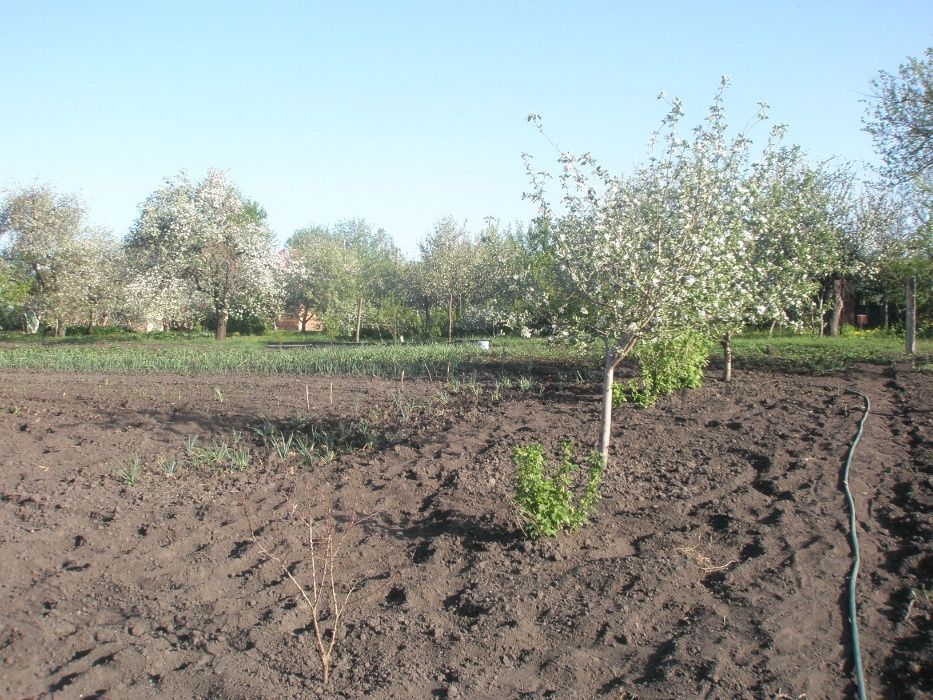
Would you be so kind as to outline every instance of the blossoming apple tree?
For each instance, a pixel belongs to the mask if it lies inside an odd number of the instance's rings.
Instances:
[[[555,320],[557,332],[581,345],[598,345],[603,359],[603,384],[598,452],[607,463],[611,431],[612,389],[615,371],[639,341],[650,340],[680,329],[701,326],[732,308],[736,297],[735,273],[752,238],[742,218],[750,140],[744,135],[728,136],[723,104],[724,80],[703,122],[685,139],[677,131],[684,115],[680,102],[675,100],[655,138],[650,159],[626,176],[613,176],[589,154],[578,156],[564,152],[558,159],[564,170],[559,178],[562,195],[560,211],[550,206],[546,173],[535,173],[527,156],[526,163],[533,186],[529,197],[539,205],[539,215],[549,232],[559,285],[564,298]],[[537,114],[528,118],[541,126]]]
[[[421,253],[422,283],[428,299],[434,302],[447,304],[447,328],[448,344],[453,341],[454,305],[458,296],[470,296],[479,282],[473,274],[474,245],[465,227],[459,224],[451,217],[446,217],[437,221],[432,232],[419,244]]]
[[[144,282],[142,286],[167,301],[191,300],[204,305],[215,314],[217,322],[215,337],[221,341],[225,336],[230,313],[271,315],[278,310],[282,294],[281,261],[274,248],[272,235],[265,223],[265,213],[255,202],[245,199],[222,171],[210,170],[201,182],[192,182],[183,174],[169,180],[143,203],[141,213],[129,235],[127,247]]]
[[[26,287],[26,294],[23,305],[29,329],[35,333],[42,321],[53,320],[56,335],[64,335],[66,323],[69,317],[69,304],[82,295],[80,287],[87,282],[78,270],[84,260],[82,238],[95,238],[86,230],[84,206],[74,197],[57,193],[47,185],[27,187],[9,195],[0,211],[0,240],[3,257],[7,260],[14,277]]]
[[[721,298],[710,318],[711,334],[721,341],[724,357],[724,380],[731,380],[732,337],[750,325],[770,323],[772,328],[778,324],[799,327],[812,308],[819,285],[817,281],[832,267],[827,242],[833,235],[822,173],[807,163],[799,147],[780,145],[785,128],[776,126],[758,162],[751,165],[745,178],[736,223],[746,230],[725,260],[733,267],[731,291]]]

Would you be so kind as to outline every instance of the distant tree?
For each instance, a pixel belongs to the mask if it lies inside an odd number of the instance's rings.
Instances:
[[[373,298],[366,319],[367,330],[381,338],[385,335],[397,340],[406,336],[410,337],[417,333],[421,326],[417,310],[416,283],[414,277],[417,265],[412,261],[405,259],[393,245],[388,255],[383,256],[373,270],[376,277],[374,281]]]
[[[920,320],[929,319],[933,313],[933,232],[926,207],[919,206],[912,188],[889,188],[880,183],[876,183],[866,189],[858,204],[858,219],[865,233],[867,253],[867,273],[864,278],[862,291],[881,305],[883,327],[889,327],[891,320],[889,312],[892,305],[898,317],[903,310],[905,283],[910,276],[916,278],[916,301]]]
[[[800,326],[809,315],[817,290],[813,272],[821,251],[813,249],[816,242],[815,231],[822,219],[812,216],[812,173],[799,147],[783,147],[772,143],[751,173],[749,180],[749,203],[746,222],[754,237],[744,272],[752,282],[752,293],[746,299],[745,324],[769,323],[772,331],[777,326]]]
[[[122,247],[109,232],[99,229],[88,229],[76,242],[76,249],[72,264],[65,269],[62,281],[63,288],[68,290],[68,295],[60,301],[63,313],[75,323],[84,325],[90,335],[96,325],[106,325],[114,311],[124,305],[124,287]]]
[[[457,323],[461,329],[474,332],[515,333],[522,331],[529,332],[527,325],[531,318],[524,300],[527,293],[519,283],[531,263],[523,224],[503,225],[493,217],[487,217],[484,226],[476,237],[472,259],[472,276],[481,282],[475,285],[469,299],[465,299],[464,318]]]
[[[311,226],[297,231],[286,241],[285,290],[285,304],[288,309],[299,314],[300,330],[304,333],[311,318],[323,319],[326,313],[333,308],[346,285],[347,269],[345,248],[325,227]]]
[[[420,332],[427,338],[434,335],[433,329],[435,321],[432,313],[434,302],[431,286],[424,261],[420,259],[411,260],[406,272],[407,286],[407,296],[412,307],[421,314]]]
[[[166,329],[191,328],[193,324],[210,312],[203,295],[196,294],[188,284],[166,275],[164,271],[144,264],[137,252],[127,248],[124,252],[124,266],[122,272],[124,279],[124,299],[120,310],[123,321],[129,325],[140,326],[150,329]]]
[[[0,323],[5,327],[22,326],[16,322],[19,311],[26,300],[29,286],[28,280],[15,270],[10,262],[0,257]]]
[[[282,292],[281,261],[274,248],[272,235],[265,223],[265,211],[257,204],[243,197],[222,171],[210,170],[201,182],[193,182],[184,175],[179,175],[148,197],[127,241],[127,250],[135,267],[148,282],[143,286],[174,302],[181,300],[195,301],[208,307],[217,318],[215,337],[221,341],[226,335],[227,323],[231,313],[270,316],[279,308]]]
[[[814,187],[820,191],[823,203],[817,210],[823,222],[817,229],[822,235],[815,248],[822,255],[813,266],[814,274],[822,274],[816,306],[818,333],[836,336],[840,333],[846,286],[859,281],[867,272],[867,237],[870,232],[870,220],[861,215],[867,210],[862,203],[867,193],[848,165],[834,168],[825,167],[818,169]]]
[[[437,221],[432,232],[420,243],[423,283],[427,296],[432,302],[445,304],[447,309],[447,342],[452,344],[453,336],[455,302],[463,295],[468,296],[479,282],[474,272],[473,259],[474,248],[468,232],[464,226],[459,224],[451,217],[446,217]]]
[[[932,313],[930,297],[931,258],[933,206],[933,47],[927,49],[921,58],[910,57],[898,67],[896,74],[881,71],[872,83],[873,99],[869,100],[865,128],[873,137],[876,150],[883,159],[882,173],[890,187],[885,199],[898,207],[897,213],[885,207],[870,217],[877,221],[880,213],[889,225],[880,227],[885,232],[873,240],[874,286],[880,290],[887,325],[889,305],[897,307],[904,294],[904,282],[909,277],[917,277],[917,303],[921,321]]]
[[[398,265],[400,253],[385,230],[380,228],[375,230],[363,219],[347,219],[339,222],[332,227],[332,233],[344,248],[346,264],[346,287],[344,291],[355,299],[356,307],[353,334],[354,342],[359,343],[365,305],[375,303],[389,287],[391,278]]]
[[[768,148],[750,176],[750,199],[746,223],[755,236],[744,274],[750,278],[752,285],[746,323],[802,326],[805,320],[815,317],[818,328],[822,328],[825,309],[830,306],[830,328],[837,328],[842,309],[842,282],[859,270],[860,254],[857,231],[852,229],[850,212],[853,181],[847,169],[831,170],[825,164],[816,166],[809,163],[800,149],[795,147]]]
[[[516,283],[522,294],[521,301],[524,314],[528,319],[528,331],[550,336],[561,332],[554,321],[565,315],[574,316],[573,306],[580,303],[572,288],[567,288],[567,277],[562,275],[555,251],[554,232],[548,219],[540,217],[530,224],[522,238],[522,256],[521,271],[515,274]]]
[[[910,58],[898,68],[896,75],[882,70],[871,84],[875,98],[869,102],[868,114],[865,120],[865,130],[872,135],[876,149],[884,159],[884,174],[895,183],[919,181],[929,187],[933,169],[933,47],[926,49],[922,58]]]
[[[0,238],[3,256],[11,266],[14,277],[27,283],[28,287],[24,311],[36,321],[27,324],[34,333],[39,322],[53,318],[56,335],[63,336],[65,332],[66,304],[74,291],[68,286],[68,272],[73,270],[79,259],[78,241],[84,229],[85,207],[73,196],[56,193],[48,185],[27,187],[10,195],[0,211]]]
[[[287,261],[287,295],[289,306],[293,308],[300,306],[328,318],[331,325],[337,332],[352,336],[359,343],[365,311],[385,296],[400,260],[400,253],[384,229],[373,229],[364,219],[347,219],[328,227],[311,227],[297,231],[286,243]]]

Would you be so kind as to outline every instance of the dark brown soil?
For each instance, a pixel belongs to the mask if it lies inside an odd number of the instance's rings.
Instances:
[[[533,544],[523,539],[510,508],[512,447],[538,441],[556,453],[559,440],[569,438],[581,452],[595,435],[596,387],[537,384],[528,391],[467,386],[324,378],[129,376],[0,372],[0,697],[199,698],[363,697],[392,698],[840,698],[854,695],[845,588],[851,558],[840,472],[862,413],[862,399],[844,390],[854,387],[869,395],[874,406],[852,466],[863,565],[859,585],[859,627],[869,692],[872,697],[929,697],[931,678],[933,377],[865,366],[845,377],[817,378],[741,372],[731,387],[712,379],[700,390],[675,395],[644,411],[625,406],[616,413],[612,461],[592,523],[575,534]],[[301,517],[335,521],[340,532],[355,512],[373,517],[349,532],[337,569],[338,585],[363,577],[357,597],[350,599],[328,689],[323,691],[308,610],[283,570],[263,555],[250,535],[281,555],[291,540],[290,573],[309,583],[310,558]],[[298,417],[351,434],[367,421],[369,448],[343,450],[329,465],[305,469],[297,455],[281,461],[250,431],[264,416],[281,428]],[[236,429],[255,455],[248,470],[231,474],[185,464],[185,438],[230,439]],[[137,455],[144,465],[138,484],[127,486],[113,475]],[[157,460],[175,455],[180,461],[174,476],[163,475]]]

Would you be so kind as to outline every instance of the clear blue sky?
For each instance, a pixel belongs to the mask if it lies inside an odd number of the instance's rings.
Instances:
[[[303,225],[360,216],[387,230],[410,255],[438,217],[450,214],[478,229],[487,214],[505,221],[531,218],[533,209],[521,196],[527,185],[520,154],[527,150],[543,165],[554,152],[524,119],[530,111],[541,113],[550,136],[568,151],[592,151],[609,168],[622,171],[645,153],[645,143],[665,110],[654,98],[660,90],[683,99],[691,125],[700,119],[723,73],[733,78],[726,102],[731,124],[743,126],[761,99],[770,103],[773,120],[790,124],[789,137],[820,159],[874,160],[871,143],[859,124],[872,77],[933,45],[933,1],[753,2],[601,2],[499,1],[359,2],[63,2],[0,0],[0,189],[40,181],[84,198],[92,221],[123,235],[134,221],[140,202],[166,178],[183,169],[199,178],[210,164],[228,170],[242,191],[266,207],[271,225],[282,241]]]

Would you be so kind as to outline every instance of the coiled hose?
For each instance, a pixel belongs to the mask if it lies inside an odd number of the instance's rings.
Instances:
[[[871,403],[867,395],[852,389],[847,389],[848,392],[863,397],[865,404],[864,413],[859,425],[856,435],[849,449],[842,476],[842,481],[849,509],[849,518],[850,538],[853,560],[848,585],[848,594],[849,614],[853,652],[853,664],[859,700],[867,699],[861,656],[857,623],[856,585],[860,562],[855,506],[849,485],[849,472],[853,456],[871,408]]]

